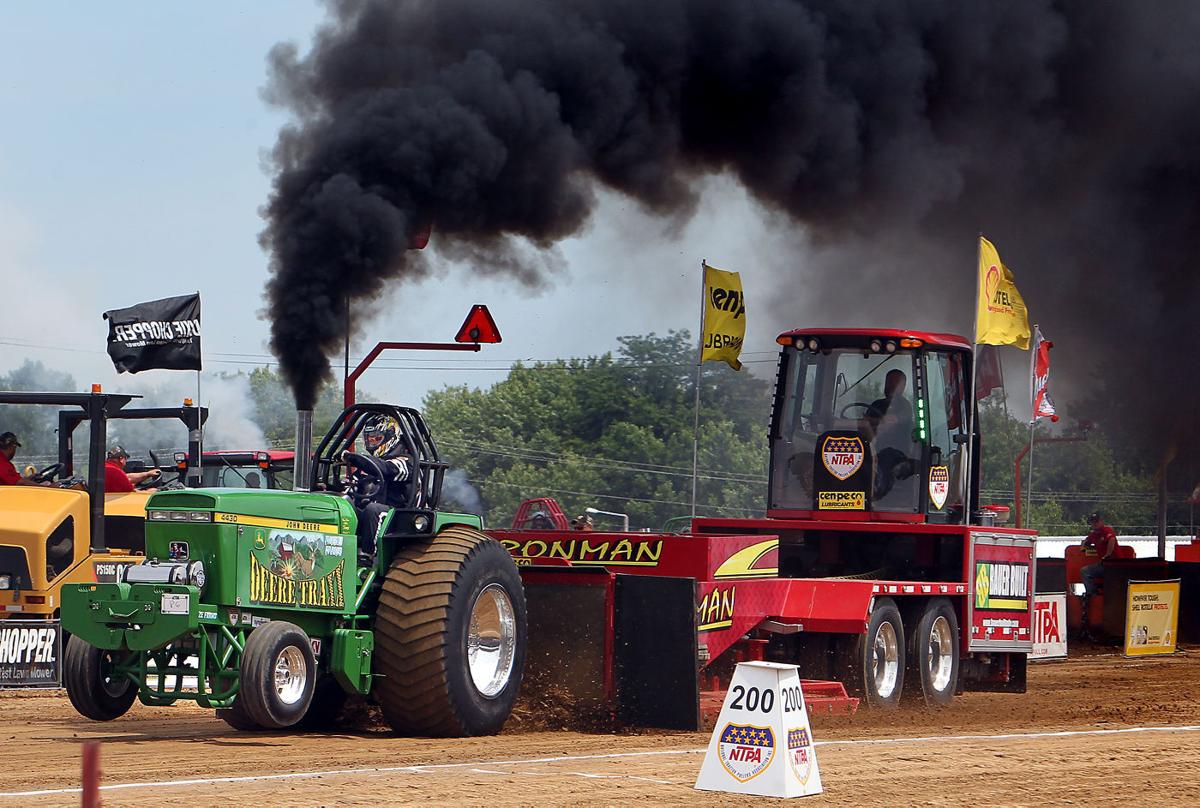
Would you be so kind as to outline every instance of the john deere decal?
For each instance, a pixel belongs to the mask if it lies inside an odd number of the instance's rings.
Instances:
[[[249,561],[249,600],[254,603],[305,608],[345,608],[343,543],[341,537],[274,529],[256,537]]]
[[[826,437],[822,445],[822,461],[828,472],[838,479],[844,481],[854,475],[863,465],[865,453],[864,445],[860,437],[838,437],[833,435]]]
[[[773,760],[775,749],[775,738],[771,728],[751,725],[744,725],[729,723],[722,732],[719,741],[719,748],[721,763],[728,773],[740,782],[747,782],[765,771]]]
[[[931,466],[929,473],[929,490],[930,500],[936,509],[941,510],[946,502],[949,492],[950,475],[948,466]]]
[[[787,734],[788,750],[788,762],[797,778],[802,784],[807,782],[811,773],[814,753],[811,744],[809,733],[806,728],[790,729]]]

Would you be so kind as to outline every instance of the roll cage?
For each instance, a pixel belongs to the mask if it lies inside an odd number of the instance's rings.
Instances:
[[[421,496],[415,498],[425,509],[436,510],[440,497],[443,479],[448,464],[441,460],[431,435],[420,413],[414,409],[392,405],[360,402],[345,409],[315,449],[310,481],[309,490],[323,490],[340,493],[347,491],[348,483],[342,453],[346,451],[354,452],[354,446],[367,422],[376,415],[390,416],[398,425],[401,446],[415,461],[415,478],[412,482],[412,493],[421,492]]]

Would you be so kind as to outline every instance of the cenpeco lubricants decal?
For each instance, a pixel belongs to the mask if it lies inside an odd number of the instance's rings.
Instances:
[[[256,604],[311,608],[343,609],[345,604],[345,578],[344,537],[282,529],[259,529],[255,532],[249,564],[249,600]]]

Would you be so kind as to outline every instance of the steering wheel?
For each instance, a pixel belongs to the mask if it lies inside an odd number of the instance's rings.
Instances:
[[[162,478],[161,469],[159,475],[147,478],[134,485],[135,490],[140,491],[152,488],[157,487]]]
[[[865,417],[871,409],[873,405],[869,403],[859,402],[853,402],[844,406],[840,412],[839,417],[844,418],[848,418],[847,411],[856,408],[863,408],[863,415],[853,416],[855,418],[861,418]]]
[[[60,463],[54,463],[44,468],[33,475],[32,481],[39,483],[53,480],[64,469],[64,464]]]
[[[386,502],[388,495],[388,483],[386,471],[381,461],[373,456],[346,451],[341,458],[352,474],[353,482],[352,494],[358,507],[362,507],[371,502],[379,501]]]

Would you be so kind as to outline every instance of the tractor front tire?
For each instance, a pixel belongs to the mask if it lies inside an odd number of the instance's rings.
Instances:
[[[96,721],[109,721],[124,715],[137,697],[138,688],[129,678],[113,676],[110,671],[113,664],[112,653],[91,645],[78,636],[71,636],[67,643],[63,660],[63,683],[72,704],[81,715]]]
[[[460,737],[498,733],[511,712],[521,684],[526,652],[526,605],[519,573],[510,555],[497,542],[474,528],[456,525],[443,529],[437,536],[401,546],[391,564],[381,591],[375,625],[375,670],[380,676],[373,688],[388,723],[400,734],[436,737]]]
[[[946,598],[935,598],[926,605],[909,638],[908,657],[910,689],[912,699],[919,702],[922,698],[927,706],[949,706],[957,690],[959,671],[959,629],[954,608]],[[920,692],[913,686],[919,683]]]
[[[240,666],[240,684],[235,706],[240,702],[246,715],[262,728],[270,730],[286,728],[299,722],[308,710],[316,684],[316,664],[308,636],[298,627],[286,621],[271,621],[250,632],[245,643]]]
[[[871,707],[889,709],[899,706],[903,689],[905,668],[905,635],[899,610],[891,598],[881,598],[876,601],[871,613],[866,633],[852,638],[844,644],[843,666],[848,669],[848,678],[853,689],[862,696]]]

